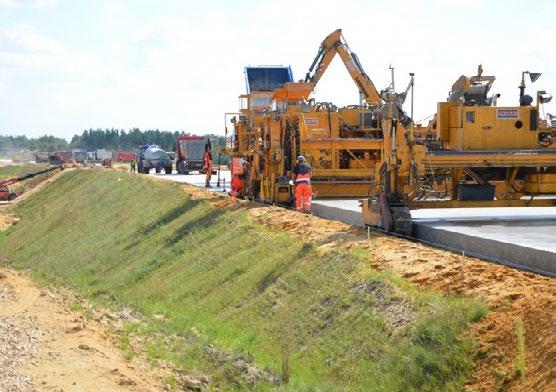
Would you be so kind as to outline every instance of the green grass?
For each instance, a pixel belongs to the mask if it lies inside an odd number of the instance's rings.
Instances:
[[[118,309],[127,304],[144,315],[144,322],[128,325],[126,332],[145,339],[146,358],[154,365],[161,360],[169,361],[193,374],[210,374],[213,390],[271,390],[276,388],[263,381],[250,385],[225,353],[253,359],[257,367],[269,369],[280,378],[286,352],[290,382],[278,389],[292,391],[459,391],[472,370],[471,342],[467,335],[469,323],[478,320],[486,311],[482,305],[461,298],[447,297],[415,288],[402,279],[370,268],[368,254],[362,251],[322,251],[281,232],[272,231],[250,220],[245,211],[215,208],[206,201],[192,200],[175,184],[154,182],[143,177],[102,170],[87,170],[66,173],[55,182],[21,203],[16,210],[23,218],[8,231],[0,234],[0,254],[16,268],[30,268],[36,277],[60,285],[68,285],[92,302]],[[126,335],[120,341],[120,348],[132,358],[133,350]]]
[[[21,165],[16,165],[0,166],[0,181],[6,180],[24,174],[41,170],[49,166],[48,164],[38,163],[40,164],[32,163]],[[11,190],[19,195],[30,189],[38,184],[46,175],[42,175],[33,179],[29,179],[11,186]]]
[[[31,164],[18,165],[14,165],[0,166],[0,181],[14,177],[16,177],[26,173],[37,171],[46,168],[49,164],[40,164],[29,163]]]

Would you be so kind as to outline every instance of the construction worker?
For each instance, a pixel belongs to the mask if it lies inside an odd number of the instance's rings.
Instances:
[[[243,178],[242,180],[243,175],[234,175],[232,180],[231,183],[231,189],[229,193],[230,196],[234,197],[238,197],[241,193],[243,186]]]
[[[205,146],[205,151],[203,159],[204,168],[206,175],[205,181],[205,185],[206,189],[211,187],[210,182],[212,174],[213,168],[213,164],[211,150],[211,145],[210,140],[207,140],[207,142]]]
[[[312,172],[311,165],[307,164],[304,156],[299,156],[297,159],[297,164],[294,166],[293,171],[292,181],[295,185],[296,210],[300,212],[309,213],[311,208],[312,188],[310,183]]]
[[[130,163],[130,173],[135,173],[136,169],[136,164],[135,160],[131,160]]]

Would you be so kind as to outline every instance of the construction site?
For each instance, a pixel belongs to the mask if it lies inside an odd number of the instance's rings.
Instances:
[[[358,57],[339,28],[313,43],[317,53],[302,71],[287,65],[247,65],[236,77],[245,81],[245,90],[227,98],[231,110],[215,114],[222,119],[222,144],[200,134],[183,133],[175,139],[173,152],[148,141],[130,151],[82,153],[74,152],[27,153],[0,162],[0,391],[429,391],[506,392],[556,390],[556,280],[556,116],[547,111],[555,86],[544,86],[542,76],[556,70],[513,70],[517,81],[513,105],[499,105],[495,70],[485,63],[473,69],[454,69],[453,82],[436,102],[426,102],[435,112],[424,122],[415,122],[415,87],[427,83],[414,72],[398,76],[394,65],[384,70],[388,84],[380,87],[365,71],[366,58]],[[336,58],[345,69],[345,82],[358,91],[357,104],[342,106],[319,100],[317,87]]]

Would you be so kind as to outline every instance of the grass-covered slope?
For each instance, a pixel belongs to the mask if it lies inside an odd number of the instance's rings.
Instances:
[[[257,390],[271,389],[329,391],[459,391],[472,366],[469,356],[471,343],[466,337],[467,324],[480,316],[483,308],[466,301],[417,290],[400,279],[372,270],[365,254],[318,250],[283,233],[273,232],[249,220],[245,210],[229,208],[216,208],[210,202],[190,199],[177,185],[155,182],[143,177],[101,170],[66,172],[53,184],[21,203],[17,211],[23,219],[5,233],[0,233],[0,254],[17,268],[30,268],[37,275],[57,284],[68,284],[88,298],[115,307],[128,305],[145,314],[145,322],[129,329],[148,339],[147,355],[152,359],[166,359],[193,373],[210,373],[212,388],[220,390],[244,389],[250,386]],[[289,368],[290,384],[277,386],[247,377],[215,352],[243,353],[245,358],[253,358],[256,365],[281,376],[283,368]]]
[[[16,177],[26,173],[29,173],[41,170],[47,167],[49,164],[39,164],[29,163],[31,164],[19,165],[12,165],[0,166],[0,181],[14,177]]]

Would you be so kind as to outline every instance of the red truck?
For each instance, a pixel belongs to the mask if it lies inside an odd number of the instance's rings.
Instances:
[[[206,139],[202,136],[180,135],[177,140],[176,145],[176,167],[178,174],[188,174],[192,171],[203,171],[203,158],[205,150]]]
[[[73,160],[73,155],[71,151],[57,151],[49,154],[49,162],[52,164],[57,165],[65,163],[71,163]]]
[[[131,161],[135,160],[135,154],[132,152],[122,151],[118,151],[120,152],[116,152],[115,160],[119,162],[131,162]]]

